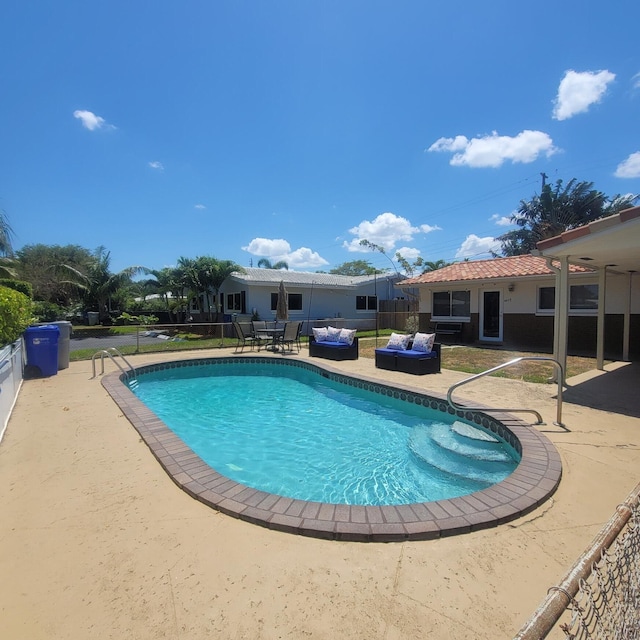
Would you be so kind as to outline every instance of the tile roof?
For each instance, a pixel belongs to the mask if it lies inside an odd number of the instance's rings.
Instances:
[[[437,270],[424,273],[416,277],[401,281],[400,286],[437,283],[467,281],[476,281],[499,278],[505,278],[509,279],[534,276],[544,276],[553,275],[553,271],[548,267],[544,258],[527,254],[518,256],[472,261],[459,262]],[[591,272],[588,268],[577,265],[568,265],[571,273]]]

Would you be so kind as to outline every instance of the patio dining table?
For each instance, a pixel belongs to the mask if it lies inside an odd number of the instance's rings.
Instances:
[[[269,328],[262,330],[256,331],[256,337],[262,340],[269,341],[267,340],[271,339],[270,343],[265,346],[265,348],[274,352],[278,350],[278,338],[282,336],[284,331],[284,327],[280,327],[274,326],[273,328]]]

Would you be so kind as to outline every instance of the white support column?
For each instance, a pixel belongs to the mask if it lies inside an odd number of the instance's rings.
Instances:
[[[596,366],[598,370],[604,370],[604,348],[605,326],[606,296],[606,266],[599,269],[598,292],[597,334],[596,357]]]
[[[556,290],[555,313],[556,318],[554,325],[556,335],[554,335],[554,358],[562,365],[563,376],[566,380],[567,347],[568,345],[568,317],[570,300],[569,291],[569,260],[568,255],[558,258],[560,265],[559,271],[556,276]]]
[[[628,271],[628,292],[625,301],[625,306],[623,316],[623,347],[622,360],[628,363],[629,359],[630,331],[631,311],[632,282],[633,271]]]

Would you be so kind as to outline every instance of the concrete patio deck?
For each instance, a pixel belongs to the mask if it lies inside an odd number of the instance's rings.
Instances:
[[[467,404],[533,407],[542,413],[547,425],[536,426],[557,446],[564,467],[559,490],[538,509],[505,525],[445,539],[383,543],[359,543],[322,540],[273,531],[222,514],[191,498],[172,482],[97,379],[91,380],[91,363],[79,361],[51,378],[25,381],[0,450],[0,637],[13,639],[124,638],[154,639],[249,638],[341,638],[398,640],[420,638],[492,639],[511,638],[637,483],[640,452],[640,402],[637,397],[640,372],[637,365],[615,363],[605,372],[594,372],[569,380],[562,419],[570,431],[555,427],[555,387],[487,377],[457,391],[455,400]],[[441,393],[467,375],[449,371],[422,377],[376,370],[371,358],[330,364],[347,372]],[[230,349],[204,352],[131,356],[132,364],[230,354]]]

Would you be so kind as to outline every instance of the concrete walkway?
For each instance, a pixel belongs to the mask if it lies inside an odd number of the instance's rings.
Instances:
[[[459,390],[455,397],[460,402],[498,406],[534,406],[548,423],[538,427],[558,447],[563,463],[563,478],[555,495],[537,510],[506,525],[461,536],[419,542],[363,543],[327,541],[272,531],[221,514],[192,499],[170,480],[97,380],[91,380],[91,362],[77,362],[50,378],[25,381],[0,450],[0,637],[13,640],[115,638],[197,640],[204,638],[314,639],[510,639],[637,483],[640,454],[640,410],[637,392],[640,376],[637,366],[620,364],[570,380],[563,413],[568,432],[555,425],[555,387],[487,377]],[[466,375],[454,372],[418,377],[376,370],[372,360],[363,358],[331,366],[441,393]],[[133,364],[229,354],[229,349],[209,352],[131,356]]]

